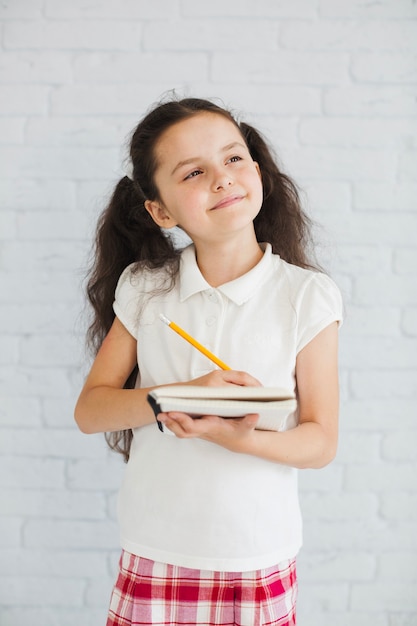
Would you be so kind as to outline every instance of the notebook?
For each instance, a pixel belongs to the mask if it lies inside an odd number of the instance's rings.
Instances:
[[[259,413],[260,417],[256,428],[262,430],[282,431],[287,429],[289,419],[294,416],[297,404],[294,392],[281,388],[240,386],[214,387],[183,385],[173,385],[156,388],[148,394],[147,399],[153,410],[156,418],[159,413],[173,411],[185,412],[195,418],[205,415],[217,415],[225,418],[242,417],[250,413]],[[163,424],[157,420],[159,428],[163,432]]]

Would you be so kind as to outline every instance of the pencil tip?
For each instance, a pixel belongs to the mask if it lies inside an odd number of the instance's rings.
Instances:
[[[160,312],[159,317],[165,324],[169,325],[170,324],[170,320],[163,314],[161,313]]]

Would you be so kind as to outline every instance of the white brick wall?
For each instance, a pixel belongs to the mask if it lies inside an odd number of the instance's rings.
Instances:
[[[412,0],[256,0],[151,0],[5,0],[0,7],[0,198],[0,489],[0,626],[103,625],[118,557],[118,533],[115,518],[115,495],[123,469],[121,460],[107,451],[102,436],[82,436],[73,425],[72,410],[88,365],[83,355],[83,308],[82,281],[95,220],[122,168],[126,137],[146,108],[173,87],[183,94],[219,97],[260,127],[271,139],[286,169],[303,187],[306,205],[319,222],[320,255],[345,293],[346,319],[341,335],[341,435],[338,459],[325,470],[300,472],[306,543],[299,559],[299,626],[417,626],[417,283],[417,4]]]

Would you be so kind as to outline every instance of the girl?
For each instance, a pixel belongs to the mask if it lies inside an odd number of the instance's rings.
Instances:
[[[297,468],[320,468],[331,461],[336,452],[338,403],[337,328],[341,318],[341,298],[335,283],[312,266],[307,256],[310,222],[300,207],[297,192],[289,178],[279,171],[264,140],[256,130],[213,103],[195,98],[162,103],[149,112],[136,128],[131,143],[132,176],[121,179],[98,225],[95,261],[88,285],[88,295],[96,314],[88,336],[98,352],[77,403],[74,417],[84,433],[106,432],[110,446],[123,453],[128,463],[119,501],[122,552],[119,575],[111,600],[107,626],[132,624],[295,625],[296,581],[295,559],[302,542],[297,487]],[[281,433],[256,430],[257,415],[227,420],[211,415],[195,420],[183,413],[159,414],[165,432],[161,434],[146,398],[149,390],[161,385],[180,384],[214,386],[257,385],[289,387],[297,392],[298,407],[293,419]],[[233,368],[222,371],[159,320],[160,312],[176,322]],[[178,251],[169,232],[179,226],[193,243]]]

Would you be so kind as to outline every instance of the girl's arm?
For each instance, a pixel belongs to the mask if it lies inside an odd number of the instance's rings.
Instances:
[[[296,363],[296,373],[299,409],[299,424],[296,428],[283,432],[276,432],[255,430],[257,415],[251,415],[239,420],[224,419],[214,416],[208,416],[199,420],[194,420],[182,413],[162,414],[162,420],[179,437],[199,436],[235,452],[253,455],[275,462],[299,468],[317,468],[326,466],[336,455],[338,431],[338,406],[339,402],[337,350],[338,342],[338,323],[331,324],[321,332],[299,353]]]
[[[156,428],[155,416],[147,400],[147,394],[153,388],[123,389],[124,384],[137,363],[137,341],[116,317],[95,359],[77,402],[75,409],[75,419],[81,431],[87,433],[107,432],[130,429],[154,423]],[[235,384],[253,386],[260,385],[259,381],[244,372],[215,370],[200,378],[180,383],[185,384],[209,386],[225,386]]]
[[[154,420],[152,411],[146,400],[147,389],[123,389],[124,384],[137,363],[137,341],[116,317],[113,324],[105,338],[95,359],[77,402],[74,413],[76,421],[81,431],[85,433],[108,432],[133,428],[150,423]]]

